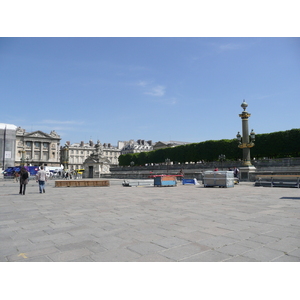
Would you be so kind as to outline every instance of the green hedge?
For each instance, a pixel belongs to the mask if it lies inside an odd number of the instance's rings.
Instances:
[[[217,161],[220,154],[224,154],[226,156],[226,160],[235,160],[242,159],[242,150],[237,146],[238,144],[237,139],[226,140],[225,138],[221,140],[211,140],[203,142],[179,146],[172,148],[165,148],[154,151],[122,155],[119,158],[119,166],[129,166],[132,160],[137,165],[143,165],[151,163],[164,163],[166,158],[167,158],[176,163],[207,161],[205,162]],[[300,129],[292,129],[292,130],[276,132],[265,134],[256,134],[255,146],[251,150],[251,157],[258,159],[265,157],[277,158],[286,157],[300,157]]]

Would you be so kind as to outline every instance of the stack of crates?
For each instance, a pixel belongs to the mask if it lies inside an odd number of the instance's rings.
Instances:
[[[204,187],[212,187],[216,186],[229,188],[227,187],[234,187],[234,176],[233,171],[206,171],[205,173],[204,171],[203,184],[204,182]]]
[[[154,178],[154,186],[175,186],[177,185],[177,181],[176,176],[166,175],[162,175],[164,176],[159,176]]]

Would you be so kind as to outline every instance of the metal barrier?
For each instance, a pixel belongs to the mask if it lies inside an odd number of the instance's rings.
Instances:
[[[256,177],[255,186],[275,187],[287,187],[300,188],[300,176],[286,175],[260,175]]]

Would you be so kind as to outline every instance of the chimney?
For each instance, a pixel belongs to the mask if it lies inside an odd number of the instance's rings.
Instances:
[[[80,146],[83,147],[84,145],[84,141],[81,141]]]

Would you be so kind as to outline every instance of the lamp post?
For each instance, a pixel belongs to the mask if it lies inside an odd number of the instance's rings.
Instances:
[[[220,154],[219,157],[220,162],[221,160],[221,167],[223,171],[223,161],[225,161],[226,157],[224,154]]]
[[[23,146],[21,161],[20,165],[23,166],[25,165],[25,150]]]
[[[239,143],[238,147],[242,149],[243,149],[243,167],[239,168],[241,169],[241,179],[248,179],[249,181],[249,172],[253,172],[255,171],[255,167],[251,165],[250,151],[250,147],[251,149],[254,145],[255,137],[255,133],[252,128],[249,136],[248,122],[248,118],[252,115],[246,111],[248,104],[243,99],[243,104],[242,102],[241,106],[244,110],[239,116],[242,120],[242,137],[239,131],[236,136]]]
[[[171,159],[167,158],[166,157],[165,162],[167,166],[167,175],[169,172],[169,168],[170,160]]]

